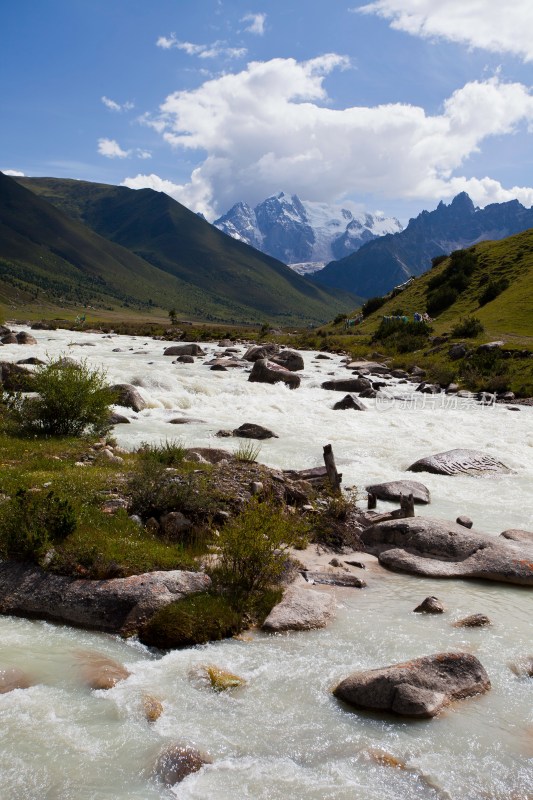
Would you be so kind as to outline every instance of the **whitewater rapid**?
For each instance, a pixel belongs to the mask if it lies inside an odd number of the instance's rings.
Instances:
[[[337,590],[337,619],[324,631],[271,636],[262,633],[162,655],[150,652],[138,643],[43,622],[0,617],[1,666],[18,666],[35,677],[36,685],[0,696],[0,797],[6,800],[113,800],[165,798],[299,800],[391,800],[427,798],[530,800],[533,796],[533,680],[516,678],[507,663],[531,652],[531,589],[475,581],[435,580],[390,573],[378,578],[369,573],[366,590]],[[203,363],[221,351],[216,344],[202,344],[208,355],[192,364],[176,364],[162,354],[167,343],[144,338],[61,331],[35,331],[37,346],[4,345],[1,360],[66,355],[105,368],[110,383],[134,383],[149,406],[139,414],[119,408],[132,422],[113,429],[120,445],[131,450],[143,442],[177,438],[189,445],[237,449],[239,439],[218,439],[215,432],[253,421],[272,429],[280,438],[262,442],[259,460],[271,466],[300,469],[322,464],[322,445],[331,442],[344,486],[358,486],[363,501],[365,484],[410,477],[406,466],[423,456],[457,447],[475,448],[495,456],[514,470],[508,475],[486,477],[418,475],[432,493],[432,504],[421,513],[446,519],[468,514],[478,529],[495,535],[508,528],[533,529],[533,408],[510,411],[504,406],[482,407],[473,400],[413,394],[412,387],[393,381],[380,400],[366,400],[367,412],[331,410],[341,395],[319,387],[330,375],[347,375],[340,356],[316,361],[316,353],[303,353],[306,365],[299,390],[248,382],[245,370],[212,371]],[[331,686],[351,672],[455,648],[474,653],[485,666],[493,686],[488,694],[457,704],[434,720],[414,723],[345,711],[331,695]],[[153,761],[165,744],[180,740],[209,751],[214,763],[168,791],[152,775]],[[74,653],[81,648],[96,650],[124,662],[133,675],[108,692],[89,692],[79,682]],[[196,664],[214,663],[246,678],[249,685],[232,695],[215,695],[190,683],[189,670]],[[145,690],[163,700],[164,714],[150,727],[141,712],[141,697]],[[430,593],[439,596],[449,611],[438,618],[412,614],[413,608]],[[450,622],[475,611],[487,614],[494,624],[486,629],[455,629]],[[378,764],[371,754],[377,749],[405,761],[408,770]],[[180,414],[203,422],[175,426],[168,422]]]

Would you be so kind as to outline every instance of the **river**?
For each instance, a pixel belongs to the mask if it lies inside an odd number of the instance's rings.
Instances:
[[[262,633],[162,655],[149,651],[137,642],[38,621],[0,617],[1,666],[19,666],[35,677],[36,685],[0,696],[0,797],[5,800],[138,800],[175,797],[185,800],[412,800],[426,798],[461,800],[533,800],[533,680],[515,676],[508,663],[532,653],[531,622],[533,608],[531,589],[478,581],[434,580],[392,573],[369,573],[365,590],[337,590],[337,617],[327,630],[271,636]],[[322,463],[322,445],[331,442],[344,486],[358,486],[363,501],[365,484],[408,477],[405,468],[419,457],[458,447],[476,448],[499,458],[514,472],[490,477],[418,475],[432,492],[432,504],[422,513],[447,520],[468,514],[478,529],[495,535],[508,528],[533,529],[533,408],[510,412],[505,406],[482,407],[470,399],[412,394],[412,386],[392,382],[382,400],[366,400],[367,412],[333,411],[331,405],[343,395],[319,388],[329,374],[346,375],[340,356],[318,361],[315,353],[304,353],[306,367],[299,390],[248,382],[244,370],[212,371],[202,363],[218,351],[216,344],[203,345],[209,356],[192,364],[176,364],[162,355],[165,343],[144,338],[61,331],[35,331],[37,346],[4,345],[1,360],[67,355],[104,368],[111,383],[134,383],[149,405],[138,414],[120,408],[133,422],[114,429],[119,445],[132,450],[142,442],[178,438],[187,445],[238,448],[239,439],[218,439],[215,432],[253,421],[272,429],[280,438],[262,442],[258,460],[274,467],[302,469]],[[354,670],[379,666],[457,648],[475,654],[487,670],[493,686],[487,694],[454,704],[432,721],[413,722],[348,711],[333,698],[330,688]],[[155,781],[152,767],[159,750],[173,741],[184,741],[209,752],[214,762],[170,790]],[[133,674],[109,692],[87,690],[79,681],[76,650],[96,650],[123,662]],[[199,664],[216,664],[246,678],[247,686],[231,694],[215,694],[191,682],[190,670]],[[413,607],[430,594],[438,595],[449,611],[437,617],[412,614]],[[143,691],[162,700],[165,713],[149,726],[140,709]],[[488,615],[494,624],[486,629],[453,628],[452,621],[477,611]],[[168,420],[181,413],[204,421],[175,427]],[[381,763],[375,752],[384,752],[402,761],[403,769]]]

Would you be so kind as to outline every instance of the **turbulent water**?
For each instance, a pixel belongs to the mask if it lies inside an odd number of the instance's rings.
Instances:
[[[271,636],[261,634],[162,655],[149,652],[138,643],[37,621],[0,617],[1,667],[18,666],[32,675],[37,685],[0,696],[0,797],[4,800],[148,800],[159,798],[251,800],[431,800],[533,800],[533,679],[517,678],[507,664],[531,652],[531,589],[478,581],[432,580],[391,573],[384,576],[369,572],[366,590],[337,590],[337,619],[324,631]],[[432,491],[432,504],[425,513],[448,520],[467,513],[478,529],[497,534],[508,527],[533,529],[533,409],[511,412],[504,407],[484,408],[470,400],[412,395],[410,387],[394,384],[385,388],[388,399],[367,402],[367,412],[331,410],[339,395],[319,388],[328,373],[346,374],[339,357],[318,361],[308,352],[301,389],[292,392],[283,387],[249,383],[244,371],[213,372],[198,359],[194,365],[176,364],[162,355],[165,343],[138,338],[57,332],[36,332],[37,347],[3,346],[2,360],[66,354],[106,367],[109,381],[134,383],[150,406],[138,414],[120,408],[133,422],[114,428],[120,445],[133,449],[142,442],[178,438],[187,444],[237,449],[240,440],[215,438],[216,431],[253,421],[271,428],[280,437],[262,443],[259,460],[271,466],[304,468],[321,464],[323,445],[331,441],[344,485],[362,488],[368,483],[409,477],[405,467],[422,456],[457,447],[477,448],[500,459],[514,471],[509,475],[484,477],[417,475]],[[346,711],[332,696],[331,687],[353,670],[381,666],[435,652],[458,649],[474,653],[483,663],[493,684],[490,693],[458,703],[432,721],[412,722]],[[214,762],[172,789],[164,788],[153,776],[153,764],[162,747],[178,740],[208,751]],[[75,657],[80,648],[107,654],[127,665],[132,676],[109,691],[90,691],[81,685]],[[231,695],[217,695],[190,682],[190,669],[199,664],[215,664],[245,677],[248,685]],[[436,618],[412,614],[412,609],[427,595],[437,594],[449,612]],[[153,726],[147,723],[140,708],[144,691],[163,701],[164,713]],[[494,625],[484,629],[455,629],[450,622],[473,612],[487,613]],[[175,427],[168,422],[180,414],[204,421]],[[375,754],[383,752],[400,760],[405,768],[383,764]],[[217,345],[206,345],[210,357]]]

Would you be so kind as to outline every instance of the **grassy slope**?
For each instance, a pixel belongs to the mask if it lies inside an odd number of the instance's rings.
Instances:
[[[251,321],[267,318],[302,324],[323,320],[353,303],[353,297],[313,285],[276,260],[228,237],[166,195],[148,189],[136,191],[122,187],[68,180],[42,178],[36,179],[20,179],[20,183],[101,235],[127,248],[158,268],[180,279],[207,302],[211,299],[222,306],[218,313],[209,308],[196,307],[196,316]]]
[[[501,338],[505,341],[521,341],[526,344],[533,343],[533,229],[503,240],[481,243],[472,248],[478,259],[478,264],[468,287],[459,297],[455,303],[437,317],[431,325],[437,334],[449,331],[462,317],[475,316],[483,323],[486,333],[485,339]],[[376,329],[383,315],[389,315],[395,310],[401,308],[405,314],[411,315],[416,311],[424,312],[426,307],[426,289],[430,278],[446,270],[447,260],[417,279],[399,295],[387,301],[385,305],[366,319],[362,328],[370,333]],[[479,307],[479,297],[490,279],[508,278],[510,285],[504,292],[485,306]]]

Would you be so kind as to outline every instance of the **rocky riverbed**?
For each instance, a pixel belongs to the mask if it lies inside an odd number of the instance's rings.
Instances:
[[[326,603],[326,628],[280,634],[254,631],[237,639],[163,655],[107,634],[86,632],[43,622],[2,616],[2,667],[18,677],[21,687],[0,696],[2,743],[0,790],[5,797],[165,798],[293,797],[377,800],[403,798],[529,799],[533,776],[533,683],[522,666],[530,657],[531,588],[491,582],[413,576],[389,571],[372,554],[331,554],[310,549],[303,553],[299,588],[332,598]],[[413,478],[406,468],[421,458],[456,449],[475,449],[504,464],[509,471],[484,476],[422,473],[416,476],[430,489],[431,505],[416,507],[416,514],[453,522],[461,514],[474,520],[473,530],[493,537],[507,529],[532,531],[533,411],[480,406],[474,399],[415,394],[412,385],[380,373],[381,393],[364,399],[367,411],[332,409],[340,395],[320,387],[326,380],[344,378],[347,370],[340,356],[323,359],[306,352],[299,387],[248,382],[250,363],[220,371],[204,363],[223,353],[215,344],[201,345],[207,354],[185,364],[163,354],[163,342],[89,334],[35,331],[36,345],[5,344],[1,352],[4,361],[63,354],[105,366],[111,383],[133,384],[146,405],[142,409],[116,408],[129,421],[114,428],[119,443],[126,448],[176,435],[191,446],[239,448],[239,436],[217,438],[218,430],[234,431],[245,423],[261,424],[279,437],[262,440],[259,460],[279,469],[304,469],[322,464],[322,446],[331,441],[344,485],[357,485],[364,505],[366,485]],[[467,653],[479,660],[491,681],[490,691],[454,701],[429,722],[411,722],[346,708],[331,694],[334,687],[353,673],[380,668],[443,652]],[[127,673],[111,689],[88,689],[79,650],[99,653],[125,666]],[[247,683],[220,693],[190,677],[207,664],[227,670]],[[195,767],[184,781],[169,789],[160,768],[169,752]],[[326,585],[312,578],[329,571],[361,577],[367,587]],[[413,613],[427,596],[437,596],[446,610],[438,615]],[[453,624],[475,613],[487,616],[492,624],[476,629]],[[378,515],[398,506],[378,500]],[[195,421],[175,427],[169,420],[179,417]],[[240,360],[247,348],[241,344],[231,358]],[[147,718],[146,708],[160,708],[162,712]]]

